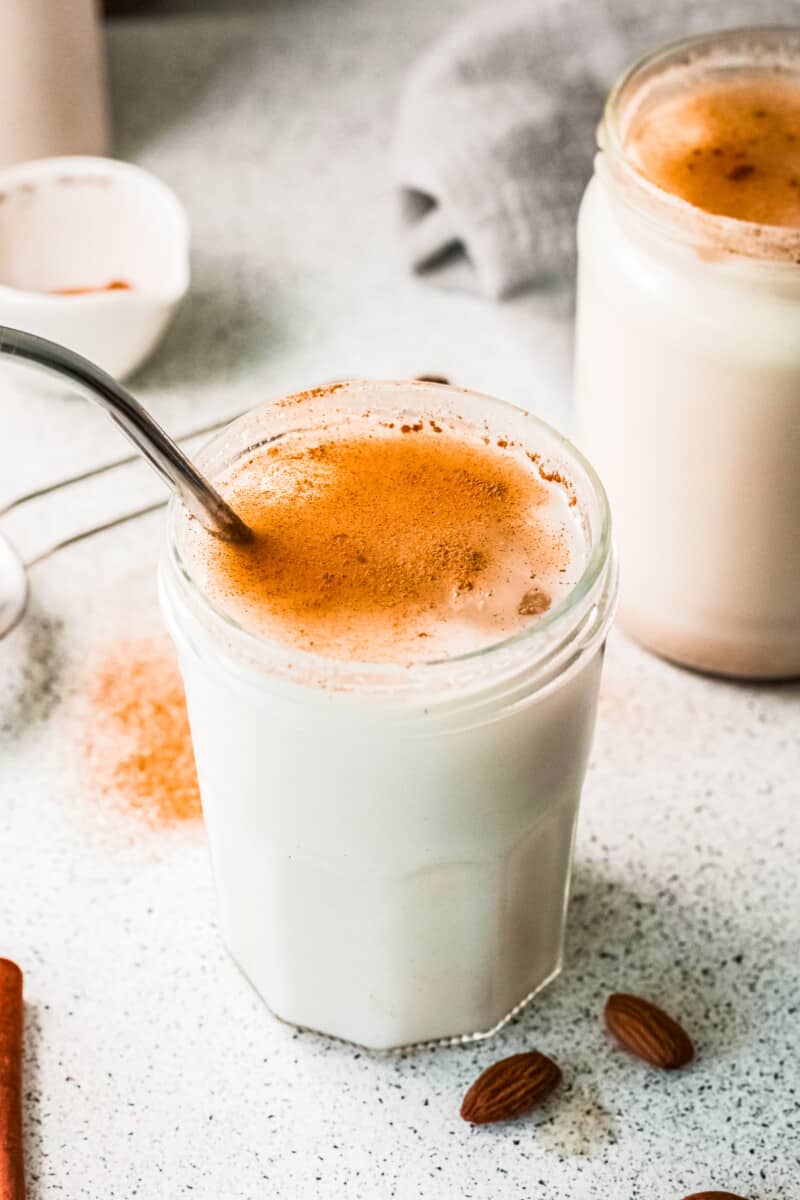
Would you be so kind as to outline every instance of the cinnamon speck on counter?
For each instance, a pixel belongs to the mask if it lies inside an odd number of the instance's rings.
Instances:
[[[88,711],[82,749],[86,772],[96,796],[155,827],[172,826],[201,819],[200,797],[183,687],[174,652],[165,637],[119,641],[101,651],[91,666],[83,693]]]

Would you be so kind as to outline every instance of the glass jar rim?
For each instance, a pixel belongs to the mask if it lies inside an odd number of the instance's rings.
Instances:
[[[538,646],[542,652],[534,656],[535,663],[560,649],[581,624],[583,608],[595,593],[602,592],[609,562],[613,554],[611,515],[606,492],[594,468],[568,439],[539,418],[516,405],[474,391],[431,382],[394,380],[347,380],[264,403],[231,422],[202,448],[197,459],[199,465],[231,433],[284,405],[288,412],[311,394],[319,400],[335,394],[337,401],[368,395],[374,409],[377,393],[384,400],[394,397],[398,411],[400,394],[452,399],[456,396],[490,409],[494,413],[524,419],[525,425],[563,453],[563,463],[577,468],[585,482],[577,497],[596,505],[599,515],[597,534],[588,540],[588,551],[582,574],[567,594],[549,613],[510,635],[467,652],[440,659],[372,663],[331,657],[296,648],[247,628],[215,604],[194,577],[179,548],[180,527],[187,517],[176,498],[169,504],[167,558],[172,576],[183,588],[194,609],[213,628],[250,657],[268,655],[277,662],[292,663],[292,675],[324,675],[327,679],[355,675],[369,687],[369,679],[381,680],[393,687],[405,682],[413,671],[428,679],[444,671],[485,663],[487,658]],[[269,436],[249,446],[254,449],[270,440]],[[308,426],[290,427],[284,432],[298,432]],[[526,654],[525,665],[530,665],[531,657]]]
[[[787,261],[795,266],[800,260],[800,229],[759,223],[703,210],[690,202],[665,190],[646,177],[632,160],[626,148],[623,116],[626,100],[644,83],[682,62],[688,68],[712,57],[715,53],[722,59],[726,51],[735,55],[731,64],[751,69],[759,64],[756,48],[772,55],[772,67],[781,59],[800,75],[800,25],[751,25],[708,32],[668,42],[635,59],[618,76],[607,97],[597,134],[598,145],[602,155],[607,155],[620,177],[628,202],[654,226],[690,242],[710,240],[743,257],[774,262]]]

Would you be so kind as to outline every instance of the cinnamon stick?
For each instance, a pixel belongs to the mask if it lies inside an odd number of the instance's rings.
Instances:
[[[22,1131],[22,1060],[23,1038],[23,976],[19,967],[9,959],[0,958],[0,1200],[25,1200],[25,1188]]]

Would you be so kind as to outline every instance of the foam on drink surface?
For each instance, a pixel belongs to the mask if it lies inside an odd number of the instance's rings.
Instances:
[[[286,434],[237,461],[216,484],[256,534],[250,545],[232,545],[210,537],[196,522],[189,525],[185,550],[195,578],[215,606],[250,631],[307,652],[358,662],[410,662],[442,659],[488,646],[535,622],[563,600],[582,573],[586,557],[584,528],[569,481],[545,466],[534,451],[463,428],[454,432],[422,415],[409,423],[363,418],[342,427]]]
[[[630,160],[655,185],[707,212],[759,224],[800,229],[800,77],[786,74],[737,71],[735,77],[719,77],[680,84],[645,101],[630,123],[625,142]]]

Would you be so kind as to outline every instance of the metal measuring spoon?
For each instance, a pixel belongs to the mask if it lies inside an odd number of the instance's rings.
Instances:
[[[8,541],[0,534],[0,639],[10,632],[21,618],[26,608],[28,597],[28,584],[24,565]]]
[[[251,531],[186,455],[130,393],[102,369],[66,347],[26,332],[0,326],[0,353],[27,360],[77,383],[106,410],[127,437],[150,463],[191,514],[213,535],[232,542],[245,542],[252,537]],[[27,585],[23,566],[8,542],[0,536],[0,638],[15,625],[23,613],[27,599]]]

